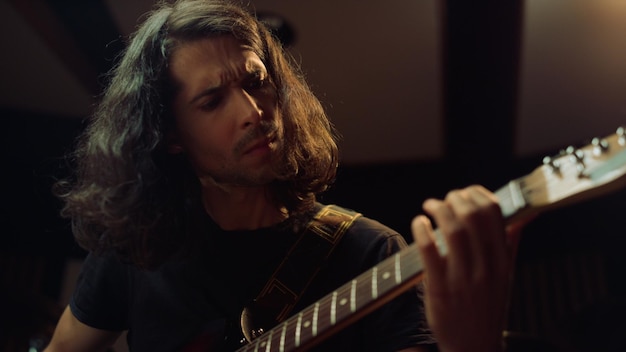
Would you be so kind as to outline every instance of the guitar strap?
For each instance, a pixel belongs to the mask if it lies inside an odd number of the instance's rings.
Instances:
[[[347,230],[361,214],[335,205],[327,205],[322,207],[307,225],[300,237],[292,247],[282,262],[277,268],[255,300],[255,305],[262,307],[264,311],[275,313],[274,320],[278,323],[288,318],[291,311],[315,276],[324,262],[329,256]]]

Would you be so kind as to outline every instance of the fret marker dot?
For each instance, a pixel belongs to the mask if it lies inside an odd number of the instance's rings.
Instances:
[[[383,273],[382,277],[383,279],[387,279],[390,278],[391,274],[388,272],[384,272],[386,273]]]
[[[345,305],[347,303],[347,299],[345,298],[344,298],[340,300],[340,305]]]
[[[311,326],[311,322],[310,321],[306,321],[305,323],[304,321],[304,327],[307,328]]]

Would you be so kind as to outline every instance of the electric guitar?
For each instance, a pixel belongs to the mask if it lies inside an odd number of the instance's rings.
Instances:
[[[249,325],[242,318],[242,327],[245,336],[255,335],[238,352],[276,351],[285,352],[307,350],[391,300],[420,281],[424,270],[416,244],[414,243],[407,248],[388,258],[321,299],[267,331]],[[569,147],[555,156],[544,158],[542,165],[529,174],[509,182],[495,192],[504,216],[508,223],[525,216],[589,199],[613,192],[626,185],[626,129],[620,126],[615,133],[603,138],[594,138],[590,144],[579,148]],[[439,251],[444,255],[447,250],[441,238],[438,242]]]

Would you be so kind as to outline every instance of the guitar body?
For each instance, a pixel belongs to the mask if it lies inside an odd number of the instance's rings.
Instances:
[[[275,314],[271,314],[277,311],[276,309],[282,308],[282,306],[274,308],[257,304],[254,303],[243,309],[241,316],[241,330],[247,342],[251,342],[260,336],[266,331],[279,324],[280,322],[275,320]]]

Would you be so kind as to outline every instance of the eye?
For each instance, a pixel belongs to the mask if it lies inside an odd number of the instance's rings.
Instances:
[[[258,72],[255,73],[249,76],[245,83],[245,86],[246,90],[258,90],[263,88],[267,86],[268,80],[266,76],[262,75],[262,73]]]
[[[221,102],[221,97],[217,96],[211,97],[213,98],[208,99],[200,104],[200,109],[207,111],[209,111],[213,110],[218,107]]]

